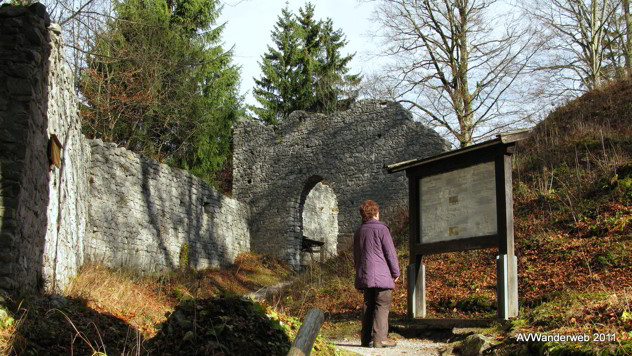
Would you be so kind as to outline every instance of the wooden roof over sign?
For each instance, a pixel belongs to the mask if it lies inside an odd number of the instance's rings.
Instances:
[[[426,158],[414,159],[392,164],[385,167],[389,173],[394,173],[415,167],[422,166],[429,163],[445,159],[449,157],[455,157],[467,153],[475,151],[492,146],[500,144],[510,144],[525,139],[530,134],[531,130],[527,129],[528,130],[523,130],[499,134],[494,139],[466,147],[459,149],[445,152],[441,154]]]

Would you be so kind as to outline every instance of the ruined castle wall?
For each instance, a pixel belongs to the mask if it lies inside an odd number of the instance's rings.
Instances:
[[[150,272],[178,268],[187,261],[191,268],[217,267],[234,262],[236,256],[240,253],[250,251],[249,212],[247,205],[224,195],[202,180],[185,171],[176,169],[136,154],[112,143],[104,143],[100,140],[92,140],[92,167],[90,174],[91,197],[89,218],[91,227],[86,239],[86,259],[99,262],[109,266],[126,266]]]
[[[146,272],[180,267],[181,254],[191,267],[201,268],[233,262],[237,254],[250,251],[249,210],[247,205],[225,196],[201,180],[181,170],[171,168],[108,143],[86,139],[81,133],[81,124],[72,74],[64,61],[59,26],[51,23],[43,4],[27,6],[0,6],[0,266],[0,289],[8,291],[34,291],[63,292],[86,260],[98,261],[107,265],[135,267]],[[53,133],[63,145],[60,168],[49,163],[48,150]]]
[[[338,243],[339,249],[348,244],[353,231],[361,221],[358,211],[359,203],[370,198],[381,205],[383,218],[388,218],[389,211],[408,203],[408,191],[407,180],[404,173],[388,174],[383,166],[405,160],[435,155],[449,148],[449,144],[435,132],[412,120],[411,115],[397,103],[370,100],[356,103],[349,110],[329,115],[296,112],[277,126],[266,126],[257,122],[245,120],[238,123],[234,129],[233,180],[233,191],[236,198],[251,205],[253,217],[251,228],[253,250],[276,254],[296,266],[301,265],[300,243],[303,234],[302,215],[306,196],[318,182],[325,181],[336,195],[338,207]]]
[[[52,25],[43,5],[35,4],[28,7],[3,5],[0,10],[0,179],[2,199],[0,205],[0,261],[3,267],[0,271],[0,289],[23,290],[45,289],[51,291],[63,290],[70,277],[74,276],[82,262],[82,239],[85,229],[87,186],[84,182],[89,161],[89,149],[82,140],[74,90],[68,69],[64,65],[61,55],[63,48],[59,39],[59,28]],[[50,136],[54,132],[63,143],[61,168],[50,166],[47,152]]]

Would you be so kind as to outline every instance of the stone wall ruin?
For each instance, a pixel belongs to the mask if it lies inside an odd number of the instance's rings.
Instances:
[[[301,242],[306,228],[302,225],[306,197],[318,183],[323,183],[334,192],[337,201],[338,247],[348,244],[354,230],[361,222],[357,207],[363,200],[372,199],[380,204],[385,219],[391,211],[408,203],[408,184],[404,174],[388,175],[383,166],[417,157],[425,157],[437,154],[449,148],[449,144],[435,132],[412,120],[411,114],[398,103],[369,100],[355,103],[349,110],[329,115],[295,112],[277,126],[267,126],[255,121],[243,120],[235,125],[233,156],[233,193],[236,198],[250,205],[252,210],[251,231],[251,247],[256,251],[277,255],[296,267],[305,263],[301,251]],[[323,236],[314,236],[314,240],[323,240]]]
[[[59,26],[51,23],[43,4],[27,6],[0,5],[0,264],[0,288],[9,291],[34,291],[63,292],[83,264],[90,261],[97,261],[109,266],[126,266],[149,272],[180,267],[182,251],[189,251],[186,260],[195,269],[232,263],[237,254],[250,251],[249,208],[244,204],[223,195],[197,177],[99,140],[88,140],[82,135],[72,75],[64,62]],[[50,165],[47,150],[53,133],[63,144],[60,168]]]

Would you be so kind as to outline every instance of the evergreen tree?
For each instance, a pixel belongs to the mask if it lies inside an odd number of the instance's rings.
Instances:
[[[263,75],[261,79],[255,79],[254,97],[263,107],[252,107],[252,109],[259,118],[265,122],[273,124],[285,117],[291,112],[299,109],[298,101],[299,75],[299,39],[296,35],[297,22],[286,4],[272,32],[272,38],[276,49],[268,45],[268,52],[263,55],[260,65]]]
[[[347,43],[341,30],[333,30],[333,23],[331,19],[327,19],[322,26],[321,39],[323,49],[323,53],[319,60],[318,80],[315,84],[315,92],[316,100],[313,110],[319,112],[329,113],[334,111],[347,109],[357,96],[357,88],[361,81],[360,75],[356,74],[351,75],[347,74],[349,70],[348,65],[354,55],[341,56],[341,50]]]
[[[116,4],[116,19],[108,23],[108,30],[100,35],[92,46],[81,88],[85,101],[82,110],[84,132],[88,137],[99,138],[125,145],[130,149],[189,170],[205,178],[211,178],[230,154],[230,140],[232,122],[240,110],[237,85],[239,81],[238,69],[231,64],[232,54],[219,45],[222,27],[212,27],[219,15],[216,0],[125,0]]]
[[[333,30],[333,23],[331,19],[324,21],[314,19],[314,4],[309,3],[300,8],[298,16],[291,13],[286,5],[282,12],[272,33],[272,40],[277,48],[268,47],[268,52],[263,55],[260,67],[263,73],[261,79],[255,79],[254,97],[262,107],[250,107],[261,121],[272,124],[287,117],[294,110],[303,110],[312,112],[329,113],[346,108],[356,97],[356,89],[361,79],[359,75],[348,75],[349,70],[348,65],[354,55],[342,56],[341,51],[346,43],[342,30]]]

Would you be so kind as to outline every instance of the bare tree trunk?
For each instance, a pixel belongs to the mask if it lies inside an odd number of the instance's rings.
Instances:
[[[414,110],[420,119],[452,136],[461,147],[469,146],[476,140],[514,124],[524,119],[520,97],[512,96],[515,82],[525,74],[525,68],[537,46],[533,40],[533,32],[526,26],[516,24],[510,13],[502,14],[494,11],[496,0],[378,0],[375,20],[382,25],[381,35],[384,40],[384,54],[398,59],[383,69],[378,88],[388,97],[396,100]],[[505,27],[505,31],[499,31],[498,27]]]
[[[632,17],[630,14],[630,9],[629,0],[623,0],[623,8],[625,21],[626,31],[625,33],[626,39],[624,51],[625,61],[625,67],[628,75],[632,74],[632,65],[630,61],[630,58],[632,50]]]
[[[469,18],[467,13],[468,9],[468,0],[459,0],[457,4],[460,19],[458,36],[459,36],[459,49],[460,54],[458,75],[460,99],[462,103],[461,124],[461,131],[460,146],[465,147],[472,144],[473,126],[472,96],[469,90],[469,82],[468,78],[469,66],[468,32],[466,30],[469,25]]]

